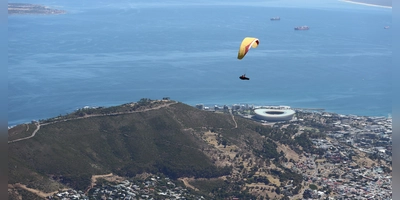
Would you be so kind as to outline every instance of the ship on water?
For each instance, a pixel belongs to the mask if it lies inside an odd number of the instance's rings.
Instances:
[[[269,20],[280,20],[280,17],[273,17]]]
[[[309,30],[309,27],[307,26],[299,26],[294,28],[296,30]]]

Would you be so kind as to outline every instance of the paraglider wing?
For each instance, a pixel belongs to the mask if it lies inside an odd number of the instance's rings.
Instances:
[[[259,44],[259,40],[256,38],[251,37],[247,37],[245,38],[244,38],[240,46],[238,54],[238,59],[241,60],[247,53],[250,49],[251,48],[257,48],[257,47]]]

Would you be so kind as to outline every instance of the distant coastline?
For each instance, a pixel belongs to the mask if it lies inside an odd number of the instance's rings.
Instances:
[[[69,113],[84,106],[113,106],[147,97],[153,98],[166,95],[190,105],[204,103],[208,105],[242,103],[275,105],[283,104],[302,108],[315,107],[342,114],[352,114],[364,116],[386,116],[392,112],[391,99],[390,74],[392,37],[393,27],[391,9],[364,6],[335,1],[325,5],[318,3],[304,6],[326,9],[330,12],[323,12],[319,9],[308,9],[309,16],[319,16],[311,23],[297,17],[303,15],[304,9],[293,9],[293,3],[279,5],[279,14],[274,6],[267,6],[261,10],[231,2],[219,1],[213,6],[193,6],[191,2],[179,4],[179,13],[172,5],[149,5],[144,9],[132,5],[128,8],[125,2],[89,4],[76,7],[76,3],[58,3],[54,1],[30,1],[27,3],[38,4],[67,11],[66,15],[8,15],[8,65],[10,69],[8,75],[8,122],[9,126]],[[254,49],[254,58],[243,63],[235,61],[229,54],[235,55],[237,37],[224,37],[222,44],[215,45],[227,32],[236,33],[249,28],[253,31],[267,33],[259,35],[260,39],[269,40],[269,44],[260,49]],[[266,26],[260,26],[259,21],[246,18],[241,24],[234,20],[238,12],[265,14]],[[301,25],[318,26],[318,34],[294,33],[293,27]],[[271,22],[270,18],[279,15],[286,12],[285,19],[291,19],[294,25],[289,25],[290,30],[284,28],[286,20]],[[249,73],[254,81],[241,82],[235,74]],[[218,9],[225,10],[228,5],[231,12],[212,12]],[[369,31],[362,38],[357,30]],[[174,40],[190,42],[183,46]],[[139,49],[132,47],[133,43],[143,47]],[[317,38],[322,43],[309,43]],[[133,16],[136,25],[131,26]],[[265,27],[274,31],[265,32]],[[203,15],[209,11],[213,15]],[[385,31],[384,26],[392,27]],[[312,74],[312,78],[304,78]],[[210,32],[210,27],[216,27]],[[154,41],[149,46],[148,41]]]
[[[187,104],[187,105],[198,108],[202,110],[209,111],[213,112],[223,110],[225,106],[227,109],[238,110],[248,109],[252,110],[261,108],[276,109],[288,109],[305,112],[325,113],[328,114],[337,114],[343,116],[352,116],[374,118],[392,118],[390,113],[388,116],[379,115],[371,116],[362,115],[348,114],[339,113],[337,112],[327,111],[323,108],[299,107],[294,107],[283,105],[258,105],[240,104],[242,103],[229,105],[215,104],[204,104],[200,103],[193,105]],[[62,115],[56,117],[52,116],[46,119],[34,119],[30,121],[23,122],[10,125],[8,123],[8,130],[16,126],[24,124],[35,123],[48,120],[57,119]],[[77,109],[71,113],[73,113],[79,110],[85,109],[89,109],[106,108],[114,107],[116,106],[105,107],[102,106],[98,107],[94,107],[84,106],[84,107]],[[114,113],[108,115],[117,115],[122,113]],[[161,100],[155,100],[158,101],[164,101],[165,99]],[[85,117],[78,117],[81,118],[87,118]],[[117,106],[122,106],[123,104]],[[178,101],[173,101],[176,102]]]
[[[17,3],[8,3],[8,13],[9,15],[22,14],[32,14],[49,15],[60,14],[64,14],[67,12],[63,10],[53,9],[49,8],[45,6],[33,4]]]
[[[344,2],[356,4],[368,6],[379,7],[384,8],[388,8],[392,9],[392,6],[390,5],[381,5],[370,2],[361,1],[345,0],[340,0],[338,1]]]

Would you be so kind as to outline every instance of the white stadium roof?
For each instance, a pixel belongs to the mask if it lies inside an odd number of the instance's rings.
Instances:
[[[258,109],[254,110],[255,113],[257,118],[268,121],[286,121],[291,120],[295,113],[295,111],[294,110],[286,109]]]

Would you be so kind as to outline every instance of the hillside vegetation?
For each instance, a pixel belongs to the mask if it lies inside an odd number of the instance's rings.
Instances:
[[[281,140],[298,153],[302,153],[302,145],[307,148],[310,141],[306,138],[290,139],[297,130],[287,128],[263,126],[253,121],[238,117],[234,118],[229,113],[217,113],[200,110],[188,105],[172,101],[153,101],[146,98],[141,101],[108,108],[97,108],[81,109],[68,115],[40,121],[40,129],[34,137],[16,142],[8,142],[9,161],[8,181],[9,185],[20,183],[43,192],[52,192],[63,188],[86,189],[90,186],[92,175],[112,173],[124,177],[132,177],[142,173],[161,173],[175,180],[184,177],[190,177],[192,185],[197,186],[200,193],[217,198],[223,198],[231,196],[244,197],[251,194],[268,198],[267,193],[254,190],[249,186],[256,184],[275,189],[281,184],[291,181],[298,186],[293,193],[298,193],[301,188],[302,177],[280,165],[287,160],[284,152],[278,150],[282,144],[276,141]],[[25,137],[36,128],[35,124],[17,126],[9,130],[9,141]],[[268,192],[275,197],[284,197],[278,192]],[[285,137],[285,129],[288,133]]]

